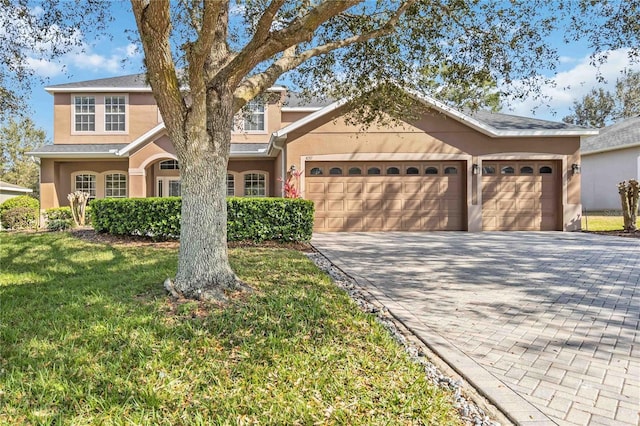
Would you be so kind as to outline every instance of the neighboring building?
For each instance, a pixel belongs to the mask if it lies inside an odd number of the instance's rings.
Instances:
[[[281,179],[292,166],[304,172],[299,184],[304,198],[314,200],[316,207],[315,231],[431,230],[575,230],[581,228],[580,175],[572,173],[572,165],[580,163],[580,138],[597,132],[567,124],[484,112],[467,115],[429,98],[419,98],[433,111],[416,121],[396,126],[372,127],[365,134],[342,119],[349,107],[348,101],[302,103],[295,93],[288,93],[285,87],[272,87],[268,103],[251,102],[233,134],[228,171],[228,196],[282,196]],[[179,165],[152,94],[142,74],[52,86],[46,89],[54,96],[54,144],[43,147],[31,154],[41,158],[41,200],[43,209],[67,204],[67,194],[75,190],[87,191],[94,198],[167,196],[180,194]]]
[[[31,189],[12,184],[0,180],[0,204],[9,199],[18,196],[22,195],[26,195],[34,191]]]
[[[632,179],[640,180],[640,115],[601,129],[599,135],[583,139],[582,148],[582,200],[584,211],[613,210],[622,210],[621,201],[617,186],[620,182]]]

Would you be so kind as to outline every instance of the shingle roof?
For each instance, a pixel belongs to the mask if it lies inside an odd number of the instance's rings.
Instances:
[[[266,152],[267,148],[269,144],[267,143],[232,143],[230,152],[233,156],[233,154],[261,153]]]
[[[143,89],[148,88],[150,91],[150,87],[147,82],[145,73],[136,74],[114,77],[91,80],[54,85],[46,88],[49,91],[54,91],[68,89],[80,89],[84,88],[88,89],[97,88],[132,88]]]
[[[578,126],[571,124],[518,116],[500,113],[495,113],[488,111],[479,110],[468,114],[478,120],[499,130],[585,130],[585,127]]]
[[[288,92],[287,97],[284,103],[283,102],[283,107],[288,108],[321,108],[329,105],[334,102],[334,100],[317,97],[312,97],[308,98],[303,96],[297,92]]]
[[[640,116],[630,118],[610,126],[601,129],[600,134],[583,140],[581,148],[583,154],[613,150],[625,147],[640,146]]]
[[[107,154],[123,148],[127,145],[126,143],[124,144],[64,144],[44,145],[32,151],[33,154],[44,153],[60,154],[69,153],[73,154],[78,153]]]

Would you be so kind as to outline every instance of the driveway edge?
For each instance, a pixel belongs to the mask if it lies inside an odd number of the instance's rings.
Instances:
[[[372,282],[358,275],[346,273],[339,259],[331,259],[321,251],[314,246],[314,249],[343,274],[357,283],[359,290],[365,292],[381,305],[385,307],[391,316],[422,343],[438,358],[451,369],[461,376],[477,393],[472,401],[493,414],[497,411],[502,415],[497,415],[504,423],[505,418],[517,425],[530,426],[558,424],[502,382],[445,338],[420,321],[404,307],[384,296]],[[478,396],[488,401],[491,405],[479,403]],[[490,409],[495,406],[495,410]]]

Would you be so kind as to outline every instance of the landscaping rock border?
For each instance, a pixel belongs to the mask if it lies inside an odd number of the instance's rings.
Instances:
[[[500,426],[501,423],[491,418],[489,414],[475,401],[469,397],[469,389],[465,389],[463,381],[458,378],[453,378],[443,372],[431,360],[435,355],[418,339],[390,314],[386,308],[382,305],[353,279],[332,263],[320,253],[316,252],[305,253],[310,260],[331,277],[336,286],[346,291],[359,307],[365,312],[376,315],[377,321],[387,329],[398,343],[402,345],[411,359],[422,366],[429,381],[439,387],[449,390],[453,393],[454,403],[459,412],[462,419],[467,425],[482,426]],[[492,416],[500,417],[503,423],[510,424],[510,423],[494,406]],[[477,393],[474,399],[481,399],[480,403],[486,407],[490,404]]]

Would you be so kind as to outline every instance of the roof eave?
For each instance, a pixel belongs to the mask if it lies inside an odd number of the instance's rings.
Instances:
[[[40,158],[79,158],[83,159],[88,158],[119,158],[115,151],[107,152],[38,152],[36,151],[32,152],[28,152],[25,154]]]
[[[51,94],[58,93],[96,93],[113,92],[117,93],[126,92],[147,93],[151,93],[152,91],[150,87],[76,87],[66,88],[46,87],[44,90]]]
[[[640,147],[640,141],[634,143],[616,146],[614,147],[608,147],[591,151],[582,151],[581,154],[582,156],[586,156],[594,154],[619,150],[637,147]]]
[[[0,184],[0,190],[4,191],[13,192],[28,193],[32,193],[33,191],[32,189],[24,188],[17,188],[1,186]]]

